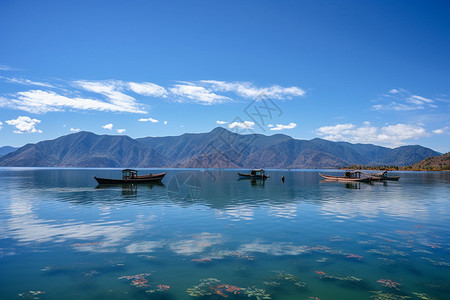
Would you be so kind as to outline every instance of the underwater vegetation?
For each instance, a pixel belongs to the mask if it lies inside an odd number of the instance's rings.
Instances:
[[[398,289],[398,286],[402,284],[395,282],[390,279],[380,279],[376,281],[381,284],[383,286],[395,289]]]
[[[241,294],[251,298],[252,296],[258,300],[267,299],[271,299],[270,294],[266,293],[265,289],[261,289],[254,287],[243,288],[233,285],[228,284],[224,284],[219,280],[215,278],[207,278],[205,279],[201,279],[199,284],[187,289],[186,291],[190,296],[195,297],[201,297],[205,296],[218,295],[223,297],[227,297],[230,295],[236,295]]]
[[[44,291],[32,291],[32,290],[27,292],[18,294],[19,297],[26,299],[40,299],[39,295],[47,293]]]
[[[279,274],[278,275],[274,277],[269,279],[269,280],[264,282],[264,285],[266,285],[270,287],[279,287],[279,286],[288,284],[293,285],[298,288],[303,288],[307,285],[306,284],[305,282],[299,280],[295,275],[281,271],[277,271],[275,272]]]
[[[326,272],[320,271],[315,271],[316,275],[321,279],[326,279],[343,281],[356,282],[358,282],[362,280],[362,278],[360,278],[353,276],[345,276],[343,277],[325,273]]]
[[[169,290],[170,286],[169,285],[161,284],[154,284],[150,283],[147,277],[151,276],[151,273],[144,273],[140,274],[132,275],[127,275],[119,277],[118,279],[124,279],[131,280],[131,285],[138,288],[150,287],[154,287],[145,291],[145,292],[151,294],[151,293],[164,292],[168,290]]]
[[[381,291],[371,291],[371,293],[375,294],[370,297],[376,300],[400,300],[409,299],[412,297],[407,296],[394,294],[390,293],[385,293]]]

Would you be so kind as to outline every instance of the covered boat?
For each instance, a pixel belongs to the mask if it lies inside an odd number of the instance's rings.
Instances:
[[[372,180],[387,180],[398,181],[400,177],[401,176],[389,176],[387,175],[387,171],[380,171],[382,172],[372,173],[371,173],[366,174],[372,177]]]
[[[267,175],[263,169],[254,169],[252,170],[251,170],[250,174],[246,174],[240,173],[237,174],[241,177],[239,178],[257,179],[266,179],[270,177],[268,174]]]
[[[147,175],[138,176],[138,171],[136,170],[129,169],[125,169],[123,170],[122,171],[122,179],[115,179],[101,178],[94,176],[94,177],[99,184],[111,184],[134,183],[142,183],[157,182],[161,181],[166,174],[167,172],[155,174],[151,174],[151,173]]]
[[[326,179],[327,180],[331,181],[352,182],[369,182],[373,179],[372,178],[371,176],[364,176],[366,175],[361,176],[363,172],[357,171],[346,171],[344,175],[345,176],[337,176],[327,175],[319,173],[319,175]]]

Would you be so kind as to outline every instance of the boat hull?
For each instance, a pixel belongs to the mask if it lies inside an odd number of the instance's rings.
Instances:
[[[241,179],[266,179],[270,177],[266,175],[256,175],[246,174],[238,173],[238,175],[239,175]]]
[[[159,174],[142,176],[137,178],[123,179],[114,179],[94,177],[98,183],[99,184],[118,184],[139,183],[145,183],[158,182],[162,180],[166,174],[167,173],[161,173]]]
[[[335,176],[327,175],[319,173],[319,175],[326,179],[330,181],[349,182],[369,182],[373,179],[370,177],[356,178],[352,178],[339,176]]]
[[[382,177],[378,177],[374,176],[373,178],[372,176],[372,180],[381,181],[387,180],[392,181],[398,181],[400,177],[401,176],[392,176]]]

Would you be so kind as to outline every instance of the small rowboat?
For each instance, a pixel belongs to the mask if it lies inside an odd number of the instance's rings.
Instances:
[[[337,176],[327,175],[319,173],[319,175],[326,179],[327,180],[331,181],[348,182],[369,182],[372,180],[372,176],[365,176],[361,177],[361,172],[359,171],[346,171],[344,175],[345,176]]]
[[[266,179],[270,177],[269,175],[266,175],[264,170],[262,169],[255,169],[251,170],[250,174],[248,174],[238,173],[241,179]]]
[[[113,184],[134,183],[143,183],[160,182],[166,174],[167,172],[156,174],[151,174],[139,176],[137,175],[138,171],[130,169],[126,169],[122,171],[122,179],[117,179],[101,178],[94,176],[94,177],[98,183],[99,184]]]

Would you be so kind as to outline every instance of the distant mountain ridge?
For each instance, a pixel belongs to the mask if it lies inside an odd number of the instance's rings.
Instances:
[[[419,170],[450,170],[450,152],[447,153],[440,156],[429,157],[419,162],[412,165],[410,169]]]
[[[18,149],[18,148],[10,146],[2,146],[4,147],[0,147],[0,156],[2,156],[14,151]]]
[[[317,138],[310,140],[298,140],[286,135],[280,134],[269,136],[258,134],[243,135],[231,132],[223,128],[218,127],[210,132],[195,134],[187,133],[179,136],[151,137],[133,139],[127,136],[99,135],[88,132],[81,132],[63,136],[53,140],[43,141],[36,144],[28,144],[12,152],[0,157],[0,166],[43,167],[125,167],[141,168],[154,167],[217,168],[336,168],[346,165],[396,165],[400,166],[411,165],[431,156],[439,156],[440,153],[418,145],[398,147],[394,149],[368,144],[353,144],[345,142],[333,142]]]

